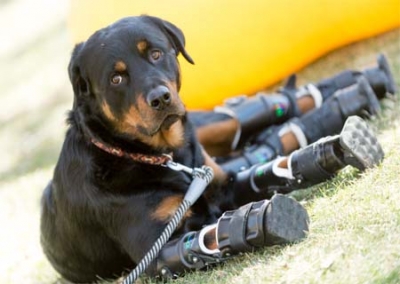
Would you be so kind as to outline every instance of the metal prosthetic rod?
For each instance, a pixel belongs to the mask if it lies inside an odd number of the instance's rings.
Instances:
[[[244,150],[240,155],[221,163],[222,168],[228,172],[238,172],[242,170],[247,169],[256,164],[265,163],[272,160],[279,155],[285,155],[280,137],[285,129],[293,132],[300,146],[304,147],[308,144],[312,143],[325,136],[339,133],[343,126],[347,117],[354,115],[376,115],[380,110],[380,105],[373,91],[364,77],[359,77],[356,84],[353,85],[337,92],[331,97],[319,108],[311,111],[299,118],[292,118],[288,122],[281,126],[272,127],[259,134],[253,141],[253,146]]]
[[[181,237],[166,244],[161,251],[157,260],[157,275],[164,278],[169,277],[173,278],[182,274],[186,271],[202,269],[209,265],[225,261],[230,257],[241,252],[246,252],[261,247],[271,245],[289,243],[299,241],[305,237],[308,230],[309,218],[307,212],[298,202],[291,198],[281,195],[277,195],[269,200],[264,200],[247,204],[236,210],[225,212],[218,222],[197,232],[190,232]],[[218,248],[212,250],[207,248],[204,242],[204,235],[212,229]]]

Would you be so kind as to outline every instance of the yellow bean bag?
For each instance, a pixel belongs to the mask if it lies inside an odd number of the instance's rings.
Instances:
[[[84,40],[96,30],[122,17],[143,14],[157,16],[172,22],[182,29],[186,37],[186,49],[195,62],[194,66],[180,58],[183,76],[181,95],[188,109],[209,109],[221,103],[225,98],[240,94],[251,94],[282,79],[291,73],[295,72],[320,56],[340,46],[381,33],[390,29],[400,26],[400,0],[394,0],[219,0],[121,0],[117,1],[103,0],[71,0],[70,26],[75,42]]]

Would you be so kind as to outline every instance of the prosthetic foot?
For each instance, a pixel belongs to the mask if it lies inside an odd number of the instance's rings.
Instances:
[[[379,99],[381,99],[389,95],[394,95],[397,91],[396,84],[393,78],[392,72],[391,72],[389,64],[386,58],[383,54],[378,54],[377,60],[378,66],[367,69],[361,72],[368,80]]]
[[[248,170],[238,173],[234,190],[239,204],[248,200],[258,200],[272,196],[275,192],[284,193],[288,193],[294,190],[305,188],[327,180],[331,178],[341,169],[348,165],[355,167],[361,171],[373,167],[378,164],[383,160],[384,154],[382,149],[374,134],[365,121],[356,116],[352,116],[347,119],[342,131],[339,135],[326,137],[302,149],[293,152],[288,158],[282,157],[263,165],[257,165]]]
[[[292,243],[304,239],[308,230],[309,218],[306,210],[294,199],[279,194],[272,197],[271,200],[264,200],[247,204],[236,210],[225,212],[216,224],[208,226],[197,232],[190,232],[178,239],[168,242],[161,251],[157,261],[156,274],[162,277],[175,277],[189,270],[201,269],[211,264],[219,263],[236,254],[252,250],[260,247],[278,244]],[[211,237],[212,241],[205,241]]]
[[[373,91],[364,77],[358,77],[357,83],[343,90],[338,91],[319,108],[311,111],[299,118],[293,118],[286,123],[280,126],[270,128],[259,134],[253,142],[253,146],[244,150],[241,155],[225,162],[220,165],[225,171],[236,172],[246,169],[256,164],[270,161],[279,155],[286,155],[294,150],[307,145],[316,141],[322,137],[339,133],[342,128],[347,117],[354,115],[366,116],[367,115],[376,115],[380,110],[380,105]],[[289,132],[293,134],[294,142],[282,143],[282,137]]]

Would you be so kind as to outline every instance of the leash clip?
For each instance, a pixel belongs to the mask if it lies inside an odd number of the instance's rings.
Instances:
[[[166,155],[170,158],[163,166],[167,167],[175,171],[180,171],[185,172],[193,176],[194,177],[201,175],[201,176],[206,175],[206,171],[202,168],[191,168],[182,164],[178,163],[173,161],[172,157],[170,155]]]
[[[192,175],[193,177],[199,175],[204,175],[207,173],[201,168],[191,168],[179,163],[170,160],[166,162],[165,166],[175,171],[180,171],[185,172]]]

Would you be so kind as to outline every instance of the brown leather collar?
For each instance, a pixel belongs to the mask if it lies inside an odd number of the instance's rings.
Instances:
[[[172,160],[172,153],[160,155],[161,156],[155,155],[148,155],[137,153],[128,153],[119,148],[110,146],[97,140],[93,138],[90,138],[90,141],[96,146],[106,152],[119,157],[124,157],[132,160],[137,162],[149,164],[154,165],[165,165],[168,161]]]

